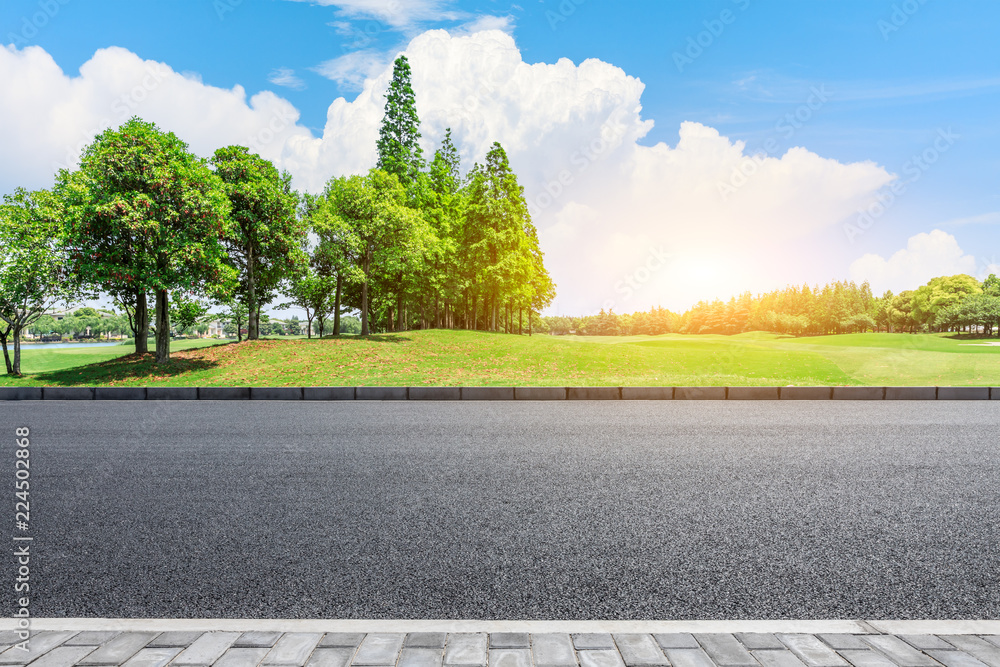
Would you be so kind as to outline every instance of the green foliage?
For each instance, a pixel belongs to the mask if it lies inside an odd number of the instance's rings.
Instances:
[[[183,332],[196,325],[209,311],[208,305],[196,298],[189,298],[176,291],[171,297],[170,318],[177,331]]]
[[[377,144],[378,156],[377,168],[396,176],[407,189],[414,183],[423,167],[422,150],[420,144],[419,119],[416,108],[415,96],[411,83],[411,69],[406,55],[400,55],[395,62],[392,81],[386,95],[385,113],[380,130]]]

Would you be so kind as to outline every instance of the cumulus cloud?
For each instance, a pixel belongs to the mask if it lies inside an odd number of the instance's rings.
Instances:
[[[525,63],[512,37],[499,29],[456,35],[438,29],[416,36],[405,49],[411,63],[426,153],[429,157],[449,126],[466,168],[483,159],[494,141],[502,142],[523,185],[559,294],[559,310],[580,313],[611,305],[619,312],[661,305],[681,309],[696,299],[727,296],[745,289],[765,289],[798,280],[781,260],[789,240],[812,238],[874,200],[874,194],[894,177],[872,162],[844,164],[796,147],[779,157],[748,156],[744,145],[699,122],[682,123],[675,144],[641,145],[654,123],[642,117],[642,81],[603,61]],[[289,102],[267,91],[248,98],[243,88],[215,89],[122,49],[101,50],[74,76],[65,75],[45,51],[34,48],[0,50],[0,126],[9,158],[0,165],[0,188],[45,183],[55,163],[89,141],[102,123],[116,125],[134,113],[176,132],[203,156],[228,143],[246,143],[294,174],[297,187],[315,192],[332,176],[364,172],[376,163],[375,144],[392,73],[391,62],[338,63],[326,75],[354,78],[361,91],[353,100],[334,99],[321,137],[297,124],[298,112]]]
[[[890,289],[896,292],[915,288],[926,283],[934,277],[961,274],[977,275],[977,260],[973,255],[967,254],[960,247],[955,237],[941,230],[934,230],[929,233],[921,233],[909,238],[906,248],[897,251],[888,260],[876,254],[866,254],[852,263],[850,267],[851,276],[856,281],[868,280],[877,294]],[[987,267],[987,272],[995,271],[995,267]]]
[[[337,58],[325,61],[313,69],[317,73],[339,84],[344,90],[362,91],[366,80],[381,73],[387,65],[388,57],[383,53],[373,50],[360,50],[351,52]]]

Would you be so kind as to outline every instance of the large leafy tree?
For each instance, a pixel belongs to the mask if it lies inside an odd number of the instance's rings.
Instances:
[[[170,348],[169,295],[171,290],[203,291],[232,282],[235,274],[225,261],[226,253],[223,245],[230,205],[221,181],[204,161],[191,153],[186,144],[172,133],[162,132],[156,125],[134,118],[117,129],[107,129],[83,153],[78,172],[60,171],[56,189],[65,206],[65,234],[71,249],[69,257],[72,274],[83,283],[118,294],[132,291],[141,302],[150,291],[156,296],[156,363],[169,363]],[[137,350],[146,337],[137,335]]]
[[[30,192],[18,188],[13,195],[5,196],[0,211],[0,336],[7,373],[20,376],[20,339],[23,331],[41,318],[47,310],[62,298],[68,298],[70,287],[64,279],[65,258],[59,221],[58,202],[46,191]],[[13,359],[8,350],[8,336],[13,339]]]
[[[303,268],[306,258],[301,248],[306,228],[297,215],[298,196],[291,188],[291,177],[286,173],[280,173],[271,162],[241,146],[230,146],[216,151],[212,162],[223,183],[231,205],[230,221],[223,239],[231,262],[239,274],[239,296],[246,303],[249,315],[247,340],[259,339],[260,306],[274,296],[274,291],[285,277]]]
[[[417,114],[415,96],[411,82],[411,67],[405,55],[401,55],[395,60],[392,80],[386,95],[385,113],[380,130],[377,144],[378,156],[377,167],[396,176],[408,191],[416,181],[423,167],[422,150],[420,146],[419,118]]]

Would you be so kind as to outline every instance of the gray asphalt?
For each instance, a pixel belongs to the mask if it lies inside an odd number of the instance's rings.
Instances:
[[[627,619],[850,618],[1000,618],[1000,403],[923,402],[788,403],[744,402],[383,403],[0,403],[0,433],[12,526],[14,428],[28,425],[32,440],[32,613],[37,616],[316,618]],[[6,615],[15,596],[1,595]],[[0,574],[13,580],[13,561]]]

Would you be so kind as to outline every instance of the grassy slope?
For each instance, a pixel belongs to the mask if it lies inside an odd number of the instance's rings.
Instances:
[[[1000,347],[962,345],[961,341],[940,336],[869,334],[796,339],[757,332],[738,336],[580,337],[518,337],[476,332],[419,331],[360,339],[356,337],[320,340],[271,340],[188,349],[204,341],[185,341],[174,344],[174,363],[168,368],[155,367],[150,357],[109,359],[125,349],[26,351],[24,362],[25,378],[16,381],[0,376],[0,385],[323,386],[352,385],[635,385],[1000,385]]]

